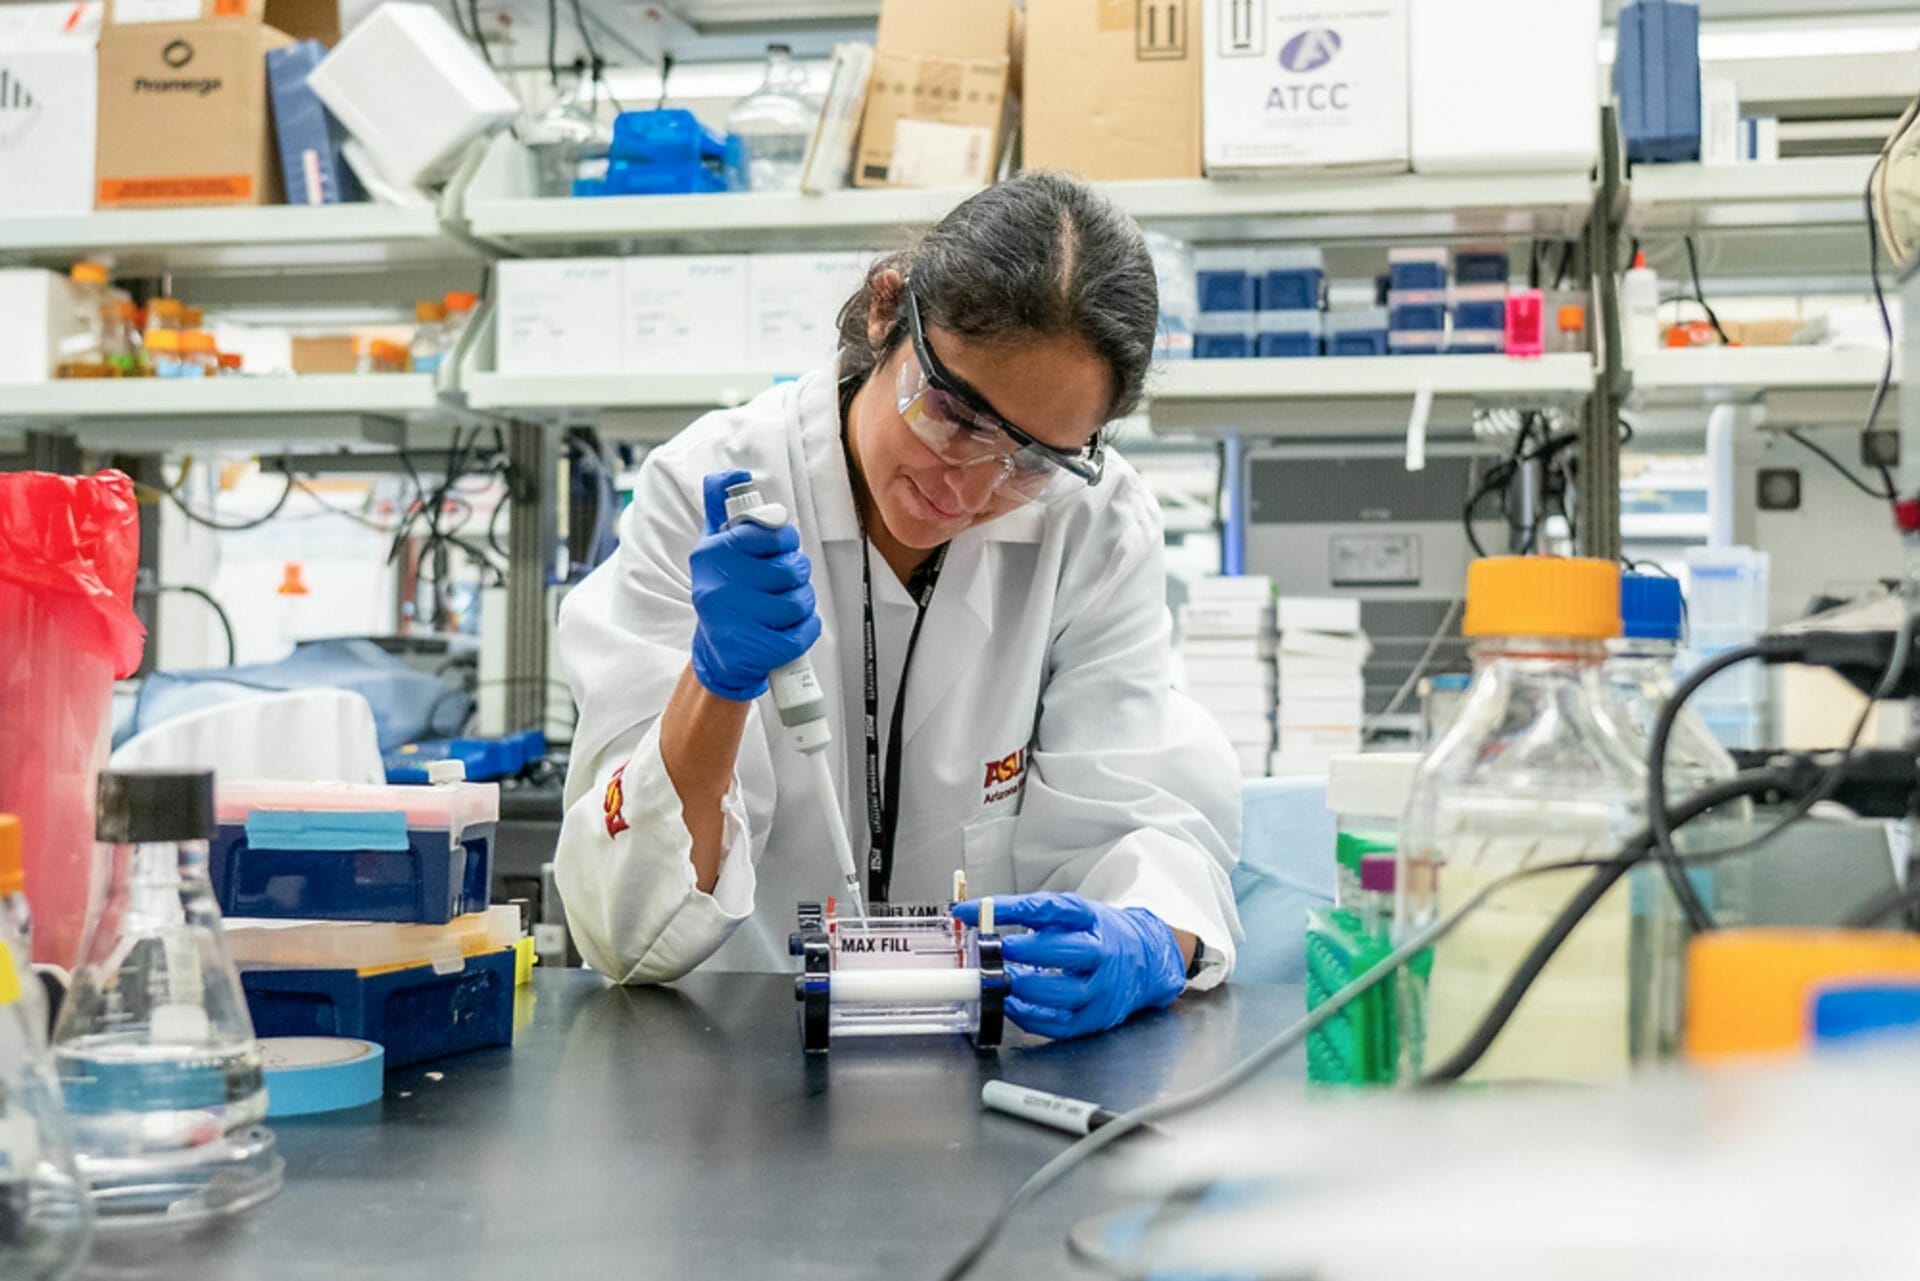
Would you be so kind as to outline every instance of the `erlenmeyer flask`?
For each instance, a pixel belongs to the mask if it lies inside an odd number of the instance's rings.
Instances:
[[[91,1185],[103,1229],[161,1219],[175,1225],[250,1208],[279,1190],[283,1168],[270,1132],[258,1125],[267,1106],[259,1052],[236,969],[227,950],[207,871],[208,839],[214,830],[213,778],[209,772],[129,771],[100,776],[96,825],[98,841],[109,847],[107,899],[88,929],[81,962],[55,1032],[54,1059],[74,1133],[81,1171]]]
[[[56,1081],[47,1060],[44,1037],[44,1006],[30,1008],[25,997],[38,994],[38,981],[28,969],[22,979],[22,946],[0,901],[0,1277],[37,1281],[54,1281],[71,1276],[86,1254],[93,1220],[87,1190],[76,1169],[71,1138]],[[14,817],[0,814],[0,880],[18,869],[20,827]],[[39,1010],[40,1027],[33,1027],[34,1008]]]

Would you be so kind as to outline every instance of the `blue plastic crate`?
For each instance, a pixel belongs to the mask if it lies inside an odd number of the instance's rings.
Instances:
[[[1449,275],[1449,259],[1446,249],[1401,249],[1389,251],[1389,290],[1395,292],[1430,290],[1443,290],[1447,287]]]
[[[1458,285],[1506,285],[1510,275],[1510,259],[1505,252],[1490,250],[1462,250],[1455,255],[1453,261],[1453,278]]]
[[[350,969],[242,968],[241,981],[256,1034],[262,1037],[318,1036],[359,1038],[382,1045],[388,1070],[482,1048],[512,1044],[516,949],[507,948],[467,957],[462,970],[438,974],[431,963],[368,973]]]
[[[1444,304],[1395,305],[1390,312],[1389,329],[1394,332],[1438,332],[1444,330],[1446,325],[1446,308]]]
[[[457,844],[443,829],[405,829],[403,819],[398,839],[370,838],[349,829],[334,840],[287,842],[246,825],[221,824],[210,847],[209,870],[218,905],[225,916],[276,919],[315,919],[443,924],[455,917],[487,908],[490,898],[495,824],[465,827]]]
[[[386,754],[383,761],[388,783],[396,784],[424,784],[429,781],[428,766],[436,761],[460,760],[466,781],[494,781],[516,777],[546,755],[547,743],[541,731],[529,730],[498,737],[472,737],[430,740],[409,744]]]
[[[1322,315],[1316,310],[1261,313],[1258,319],[1256,334],[1256,355],[1268,358],[1294,358],[1317,357],[1321,354]]]
[[[1388,354],[1388,316],[1385,308],[1362,308],[1330,311],[1323,316],[1324,349],[1326,356],[1376,356]]]
[[[1202,313],[1231,312],[1255,312],[1260,304],[1259,280],[1260,256],[1256,250],[1199,250],[1194,255],[1196,288],[1199,308]]]
[[[1629,160],[1637,163],[1698,161],[1701,135],[1701,68],[1699,50],[1699,9],[1697,4],[1658,0],[1636,0],[1621,6],[1618,16],[1617,52],[1613,68],[1613,89],[1620,102],[1621,127]]]
[[[1453,322],[1456,330],[1491,330],[1504,328],[1506,316],[1506,305],[1503,301],[1476,301],[1455,303],[1453,310]]]

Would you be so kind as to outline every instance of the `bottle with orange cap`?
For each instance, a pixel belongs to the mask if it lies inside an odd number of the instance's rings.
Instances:
[[[1645,771],[1608,702],[1602,681],[1608,641],[1622,633],[1619,568],[1608,561],[1543,556],[1480,559],[1469,566],[1464,632],[1473,644],[1474,676],[1458,718],[1422,761],[1402,828],[1395,931],[1403,937],[1456,910],[1491,882],[1526,866],[1613,857],[1644,824]],[[1617,882],[1571,934],[1467,1080],[1606,1081],[1622,1077],[1642,1047],[1634,979],[1636,939],[1629,884]],[[1479,1026],[1528,952],[1593,874],[1585,868],[1532,876],[1500,891],[1433,948],[1429,977],[1402,976],[1402,1075],[1411,1079],[1446,1061]]]

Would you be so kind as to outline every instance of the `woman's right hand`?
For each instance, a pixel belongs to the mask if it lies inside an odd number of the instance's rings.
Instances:
[[[800,550],[799,532],[789,523],[773,529],[748,521],[727,529],[726,489],[752,479],[747,471],[709,473],[703,482],[707,534],[690,553],[691,595],[697,619],[690,665],[701,685],[716,695],[737,702],[751,701],[766,691],[769,673],[805,655],[822,632],[810,579],[810,561]]]

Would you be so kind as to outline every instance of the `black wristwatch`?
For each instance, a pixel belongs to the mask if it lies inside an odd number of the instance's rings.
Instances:
[[[1209,960],[1204,943],[1196,937],[1194,952],[1185,976],[1187,980],[1191,981],[1198,977]]]

